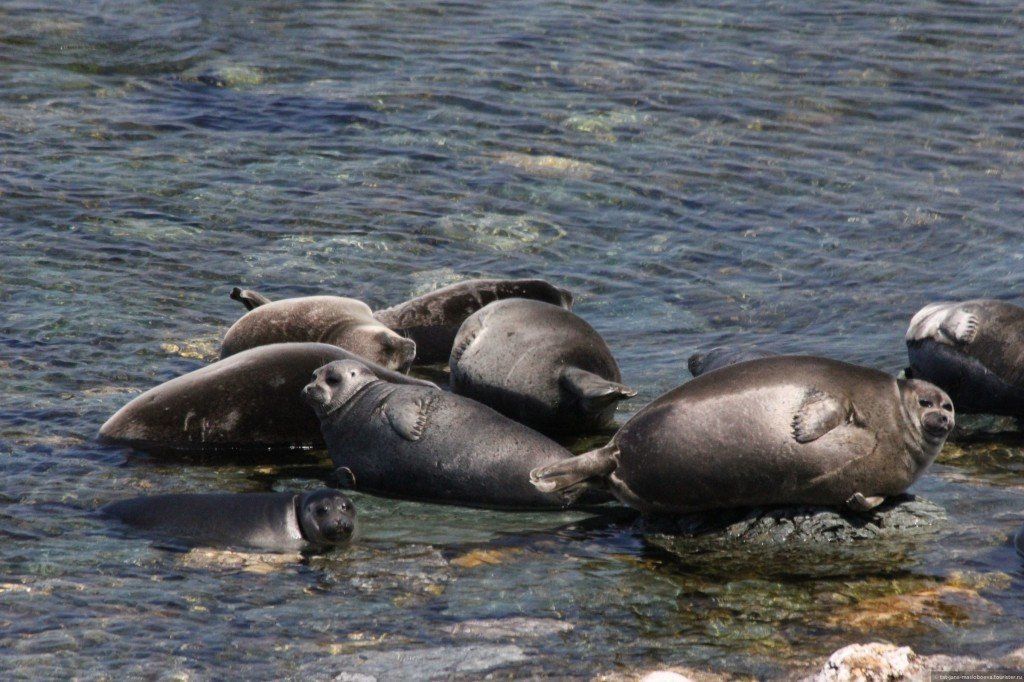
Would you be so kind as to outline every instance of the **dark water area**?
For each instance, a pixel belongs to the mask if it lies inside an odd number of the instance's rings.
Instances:
[[[152,492],[289,490],[320,485],[329,468],[315,455],[282,462],[171,460],[96,444],[98,426],[130,397],[210,361],[224,332],[243,310],[227,293],[240,284],[275,297],[331,292],[383,307],[463,278],[541,276],[576,292],[576,310],[604,335],[637,395],[619,418],[689,378],[685,361],[693,351],[722,343],[758,344],[780,352],[812,352],[897,372],[906,362],[902,337],[912,313],[929,301],[989,296],[1018,302],[1024,278],[1024,7],[1015,2],[519,3],[8,1],[0,7],[0,667],[7,677],[113,676],[329,676],[343,671],[390,678],[488,674],[579,676],[681,665],[785,679],[849,642],[885,639],[929,652],[998,658],[1024,640],[1024,571],[1006,537],[1024,521],[1023,451],[1018,442],[951,445],[912,491],[945,509],[950,521],[937,535],[893,545],[864,545],[863,562],[824,562],[812,552],[766,563],[755,546],[677,557],[647,543],[628,518],[488,512],[355,496],[362,524],[360,541],[348,550],[258,570],[196,565],[95,518],[88,510],[122,496]],[[466,623],[512,617],[531,619],[503,637]]]

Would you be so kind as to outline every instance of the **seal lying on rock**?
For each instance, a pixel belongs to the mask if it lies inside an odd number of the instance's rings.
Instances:
[[[997,300],[980,299],[962,302],[938,303],[925,306],[912,319],[906,335],[911,376],[932,382],[947,391],[961,413],[980,413],[1024,417],[1024,308]]]
[[[571,293],[540,279],[476,279],[456,283],[375,313],[375,317],[390,328],[415,341],[417,346],[417,364],[434,364],[448,361],[455,338],[461,326],[468,317],[485,306],[497,300],[511,298],[533,299],[571,310],[573,298]]]
[[[697,377],[708,372],[745,361],[773,357],[778,354],[754,349],[739,348],[730,346],[715,347],[704,353],[695,353],[688,358],[688,369],[693,377]]]
[[[323,434],[334,464],[347,476],[355,489],[393,496],[441,502],[500,508],[557,508],[563,504],[559,495],[539,491],[529,484],[530,469],[567,460],[573,456],[558,444],[474,401],[433,388],[397,385],[384,381],[360,361],[333,362],[317,370],[303,392],[320,417]]]
[[[128,525],[166,537],[202,545],[247,547],[253,549],[277,551],[320,550],[346,543],[351,539],[355,526],[355,510],[351,500],[336,490],[321,489],[303,493],[179,494],[147,496],[114,502],[101,508],[101,514],[118,519]]]
[[[456,338],[450,361],[452,391],[490,406],[509,417],[547,434],[586,433],[611,427],[617,402],[637,395],[635,391],[621,383],[620,371],[604,339],[586,322],[568,310],[543,302],[524,299],[507,299],[487,305],[467,319]]]
[[[879,371],[832,360],[801,356],[781,356],[739,363],[704,375],[661,396],[632,417],[605,447],[531,472],[531,479],[539,490],[571,496],[591,486],[607,486],[619,500],[647,514],[675,514],[720,508],[805,504],[870,509],[907,489],[936,457],[953,425],[953,406],[943,391],[925,381],[899,380]]]
[[[319,342],[338,346],[372,362],[391,370],[407,371],[416,355],[416,346],[414,342],[401,336],[375,319],[370,308],[364,303],[354,299],[335,296],[309,296],[262,303],[245,314],[231,326],[222,340],[221,359],[244,350],[268,344],[292,342]]]
[[[127,403],[102,426],[99,435],[106,442],[131,445],[142,448],[200,450],[269,448],[324,447],[316,414],[301,399],[301,390],[313,371],[329,361],[357,358],[354,354],[332,345],[312,343],[291,343],[262,346],[242,352],[156,386]],[[369,363],[375,374],[390,381],[436,388],[433,384],[406,376]]]

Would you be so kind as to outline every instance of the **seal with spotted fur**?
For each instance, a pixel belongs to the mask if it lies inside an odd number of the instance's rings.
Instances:
[[[267,551],[321,550],[348,543],[355,528],[355,510],[351,500],[337,490],[321,489],[302,493],[255,493],[171,494],[139,497],[110,503],[99,510],[104,515],[118,519],[127,525],[164,537],[197,545],[242,547]]]
[[[483,507],[531,509],[558,508],[564,503],[559,495],[538,490],[530,484],[529,471],[534,468],[569,460],[571,453],[546,437],[472,400],[436,389],[395,384],[379,379],[363,362],[338,360],[317,370],[312,381],[302,391],[318,415],[332,460],[354,489],[391,496]]]
[[[451,385],[454,392],[477,400],[520,422],[547,434],[584,434],[614,427],[614,413],[618,402],[636,395],[636,391],[621,383],[620,370],[605,341],[586,321],[566,309],[540,301],[514,298],[491,303],[469,317],[458,332],[450,359]]]
[[[909,375],[932,382],[948,392],[960,413],[980,413],[1024,417],[1024,308],[998,300],[979,299],[962,302],[935,303],[924,307],[912,319],[905,338],[910,362]]]
[[[632,417],[605,447],[531,472],[531,479],[540,491],[561,493],[570,498],[589,487],[605,487],[623,502],[647,514],[669,514],[752,506],[808,504],[867,510],[906,490],[936,457],[953,425],[953,407],[947,395],[924,381],[896,379],[879,371],[828,359],[803,356],[780,356],[748,361],[715,370],[661,396]]]
[[[403,337],[375,319],[370,308],[364,303],[355,299],[333,296],[309,296],[269,302],[265,299],[235,322],[223,337],[221,348],[221,359],[257,346],[289,342],[315,342],[335,345],[388,369],[407,372],[416,354],[416,346],[413,341]],[[241,292],[237,288],[232,293],[232,298],[247,301],[257,301],[255,292]]]

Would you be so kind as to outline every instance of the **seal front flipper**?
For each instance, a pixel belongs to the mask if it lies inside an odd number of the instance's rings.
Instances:
[[[550,465],[533,469],[530,473],[530,481],[540,491],[546,493],[554,492],[560,494],[568,505],[590,487],[603,488],[607,478],[617,467],[618,448],[613,442],[606,446]]]
[[[885,500],[885,496],[873,496],[865,497],[861,492],[857,492],[846,500],[845,504],[847,508],[853,511],[861,512],[868,511],[882,504]]]
[[[384,413],[395,432],[405,439],[414,442],[420,440],[430,424],[430,415],[432,407],[437,395],[432,393],[421,397],[413,398],[401,398],[389,400],[384,408]]]
[[[250,311],[260,306],[271,302],[271,300],[262,295],[250,290],[244,290],[238,287],[234,287],[230,294],[230,298],[240,302]]]
[[[972,342],[977,336],[979,324],[979,318],[961,308],[950,311],[942,322],[939,328],[942,334],[957,344],[966,345]]]
[[[795,440],[800,443],[807,443],[816,440],[838,426],[850,420],[853,416],[853,412],[850,407],[838,398],[817,389],[809,389],[806,394],[792,421],[792,433]]]
[[[576,367],[566,367],[561,371],[560,384],[577,398],[586,412],[598,412],[615,402],[636,396],[636,391],[621,383],[610,381],[599,376]]]

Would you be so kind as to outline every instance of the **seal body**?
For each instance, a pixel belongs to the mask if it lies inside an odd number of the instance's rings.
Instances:
[[[144,449],[218,450],[223,449],[324,447],[318,420],[301,396],[302,388],[317,368],[330,361],[357,358],[354,354],[332,345],[313,343],[291,343],[262,346],[242,352],[156,386],[127,403],[102,426],[99,435],[104,442],[130,445]],[[432,386],[434,385],[370,364],[378,375],[391,381]]]
[[[629,420],[606,447],[530,474],[538,489],[572,494],[591,485],[606,486],[622,501],[648,514],[672,514],[723,508],[804,504],[869,509],[906,490],[937,455],[953,424],[952,404],[942,391],[926,382],[897,380],[883,372],[823,358],[796,356],[780,356],[740,363],[708,373],[656,399]]]
[[[509,417],[547,434],[581,434],[612,427],[616,403],[637,393],[621,383],[620,370],[605,341],[586,321],[564,308],[540,301],[512,298],[491,303],[469,317],[459,331],[450,357],[451,385],[454,392],[481,402]]]
[[[386,326],[415,341],[417,348],[416,363],[421,364],[434,364],[448,361],[455,338],[461,326],[468,317],[493,301],[509,298],[524,298],[542,301],[568,309],[572,307],[572,293],[539,279],[475,279],[454,284],[375,313],[375,317]]]
[[[727,346],[719,346],[702,353],[695,353],[688,358],[688,369],[693,377],[697,377],[708,372],[745,361],[777,356],[777,354],[756,349]]]
[[[431,388],[397,385],[380,380],[362,362],[334,362],[318,370],[314,379],[303,391],[317,411],[332,460],[355,489],[391,496],[482,507],[521,509],[557,508],[564,505],[560,496],[539,491],[530,484],[529,473],[532,468],[570,459],[571,453],[540,434],[472,400]]]
[[[911,376],[933,382],[949,393],[961,413],[980,413],[1024,417],[1024,308],[1001,301],[985,299],[964,302],[938,303],[927,305],[914,316],[907,331],[906,338]]]
[[[273,551],[295,551],[325,548],[347,543],[355,529],[355,510],[350,500],[337,490],[322,489],[304,493],[178,494],[146,496],[111,503],[99,509],[103,515],[118,519],[127,525],[164,537],[199,545],[234,546]]]
[[[261,303],[242,316],[226,333],[221,345],[221,357],[225,358],[241,351],[263,345],[290,342],[320,342],[338,346],[387,369],[406,371],[411,365],[416,353],[415,343],[401,336],[373,318],[370,308],[359,300],[334,296],[309,296]],[[250,294],[242,302],[254,300],[253,292],[242,292]]]

